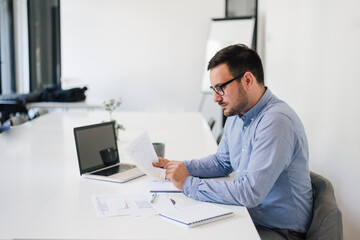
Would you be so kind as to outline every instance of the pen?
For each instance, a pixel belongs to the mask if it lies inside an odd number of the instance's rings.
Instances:
[[[153,193],[151,197],[150,203],[153,203],[154,202],[157,195],[157,193]]]

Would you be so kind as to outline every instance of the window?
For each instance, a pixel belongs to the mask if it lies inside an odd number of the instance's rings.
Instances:
[[[60,47],[60,0],[0,0],[0,67],[0,94],[21,93],[27,93],[31,91],[38,91],[42,90],[44,86],[56,84],[60,85],[61,70]]]
[[[257,28],[258,20],[257,16],[258,0],[226,0],[225,5],[226,5],[225,14],[226,18],[242,18],[251,17],[255,18],[255,23],[253,40],[252,45],[251,47],[256,50],[257,42]]]
[[[60,84],[60,12],[59,0],[28,0],[28,15],[29,37],[30,80],[30,91],[42,90],[45,85]]]
[[[14,35],[13,12],[13,0],[0,0],[0,61],[0,94],[7,94],[15,92],[15,73],[14,50]]]
[[[255,0],[226,0],[226,17],[230,18],[233,17],[256,16],[257,6],[257,1]]]

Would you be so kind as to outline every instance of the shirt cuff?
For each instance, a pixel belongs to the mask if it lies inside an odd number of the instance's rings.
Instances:
[[[196,195],[198,187],[200,180],[199,178],[191,176],[188,176],[185,180],[182,189],[183,194],[191,198],[196,199]]]

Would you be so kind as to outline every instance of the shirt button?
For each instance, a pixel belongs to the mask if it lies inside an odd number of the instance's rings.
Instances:
[[[189,195],[188,193],[188,197],[191,197],[190,193]]]
[[[237,170],[237,173],[239,173],[239,170]]]
[[[247,126],[244,126],[244,129],[247,129]]]
[[[243,149],[242,147],[242,152],[245,151],[244,147]]]
[[[251,121],[255,120],[253,119],[255,118],[251,118]]]

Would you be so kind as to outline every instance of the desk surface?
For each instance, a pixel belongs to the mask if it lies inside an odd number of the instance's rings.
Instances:
[[[91,195],[106,194],[122,194],[143,193],[148,191],[151,180],[147,175],[124,184],[106,182],[81,178],[79,172],[73,134],[73,128],[79,126],[101,122],[108,119],[108,113],[104,112],[91,111],[89,112],[54,112],[40,117],[24,124],[14,127],[8,131],[0,134],[0,239],[23,238],[39,239],[43,238],[62,239],[221,239],[225,237],[240,237],[244,239],[260,239],[257,233],[246,208],[238,206],[225,206],[234,210],[235,216],[231,218],[189,229],[167,221],[158,216],[135,218],[128,216],[101,218],[97,217],[91,199]],[[114,118],[125,126],[126,131],[120,131],[119,145],[121,161],[130,162],[129,158],[122,151],[129,142],[147,129],[153,142],[166,142],[166,157],[175,160],[186,160],[202,157],[215,151],[217,146],[206,122],[199,113],[163,114],[114,112]],[[176,200],[189,203],[196,201],[181,194],[175,194]]]

